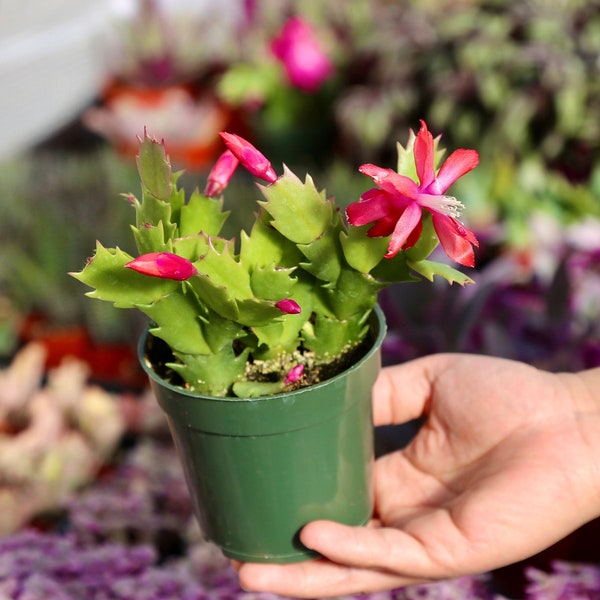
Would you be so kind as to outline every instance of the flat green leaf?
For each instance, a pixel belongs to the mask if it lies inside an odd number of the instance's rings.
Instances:
[[[267,201],[258,203],[273,217],[272,225],[288,239],[298,244],[307,244],[320,237],[328,228],[333,219],[334,209],[332,202],[326,198],[325,194],[318,192],[312,179],[307,175],[304,183],[290,170],[285,166],[284,175],[271,185],[259,187]]]
[[[164,144],[152,138],[145,134],[143,139],[140,144],[139,152],[136,161],[139,175],[145,188],[155,197],[166,201],[171,195],[173,187],[172,180],[172,171],[170,162],[166,152]]]
[[[282,392],[285,387],[284,381],[270,382],[246,381],[240,381],[233,384],[233,392],[237,397],[244,398],[254,398],[272,395]]]
[[[254,295],[250,283],[250,275],[244,266],[237,260],[233,253],[233,244],[227,244],[219,250],[209,243],[208,251],[198,259],[194,264],[200,273],[209,278],[214,286],[220,286],[226,288],[228,294],[231,298],[244,299],[252,298]]]
[[[236,301],[226,287],[217,284],[210,276],[200,273],[187,280],[202,302],[223,318],[235,321],[239,318],[239,312]]]
[[[441,276],[451,284],[456,283],[463,285],[475,282],[469,277],[463,273],[446,264],[425,260],[420,261],[406,261],[409,267],[430,281],[433,281],[435,275]]]
[[[166,295],[150,305],[139,305],[135,306],[149,316],[156,325],[149,331],[155,336],[162,339],[175,351],[188,354],[211,354],[211,349],[204,336],[199,316],[201,309],[193,293],[174,293]],[[178,315],[175,320],[172,315]]]
[[[244,375],[247,356],[246,351],[236,356],[232,347],[224,347],[219,354],[201,355],[190,355],[176,352],[177,363],[169,363],[168,366],[178,373],[189,384],[191,391],[201,394],[218,397],[224,397],[228,395],[234,382]]]
[[[319,279],[326,282],[335,283],[340,275],[342,264],[341,248],[338,244],[338,235],[333,233],[326,232],[323,236],[314,240],[308,244],[298,244],[298,247],[302,253],[309,261],[301,263],[302,268]]]
[[[279,319],[282,315],[281,311],[271,303],[254,298],[250,299],[243,299],[237,300],[237,305],[239,313],[237,321],[244,325],[250,327],[265,325]]]
[[[215,236],[219,234],[227,218],[230,213],[222,211],[223,201],[202,195],[196,190],[191,196],[187,204],[181,208],[181,214],[179,226],[179,235],[183,237],[196,234],[202,232],[208,235]]]
[[[254,224],[249,236],[245,231],[241,231],[240,263],[244,265],[247,271],[251,271],[256,267],[260,267],[272,264],[285,267],[298,264],[302,257],[295,243],[288,240],[269,224],[267,214],[263,213]]]
[[[263,298],[267,300],[278,301],[284,298],[290,297],[293,288],[297,280],[292,274],[295,270],[294,268],[279,268],[274,263],[269,266],[260,266],[254,269],[250,276],[250,282],[253,293],[259,298]]]
[[[426,259],[439,244],[439,240],[433,226],[432,218],[430,213],[424,211],[424,214],[422,218],[422,231],[419,239],[414,246],[404,251],[404,254],[409,261],[418,261]]]
[[[352,318],[343,320],[331,319],[322,315],[317,315],[316,320],[303,330],[304,344],[306,348],[314,352],[318,360],[328,360],[360,342],[369,329],[364,314],[356,314]]]
[[[330,288],[325,285],[320,295],[326,298],[328,304],[338,319],[342,320],[349,318],[358,313],[363,313],[373,307],[376,302],[378,293],[385,285],[379,282],[369,275],[360,273],[350,269],[343,269],[335,286]]]
[[[173,249],[176,254],[185,258],[193,262],[199,259],[204,253],[208,251],[209,243],[209,239],[204,235],[200,234],[200,235],[189,236],[175,239],[173,242]]]
[[[389,242],[389,237],[369,237],[365,234],[371,226],[370,224],[363,226],[349,226],[348,231],[340,233],[340,240],[344,255],[346,260],[351,267],[362,273],[368,273],[378,265],[382,260],[386,254]]]
[[[144,226],[140,228],[132,226],[131,227],[137,248],[140,254],[145,254],[153,252],[171,252],[172,248],[171,239],[167,240],[162,222],[159,222],[156,226],[152,225]]]
[[[94,256],[80,273],[71,273],[78,280],[95,289],[86,294],[90,297],[112,302],[119,308],[131,308],[138,304],[151,304],[176,290],[180,283],[175,281],[148,276],[136,272],[131,269],[125,268],[125,264],[134,258],[118,248],[112,249],[105,248],[98,242]]]

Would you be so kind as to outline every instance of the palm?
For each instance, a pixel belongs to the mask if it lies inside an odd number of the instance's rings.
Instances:
[[[462,356],[446,371],[442,372],[433,384],[427,421],[411,444],[405,450],[382,457],[376,464],[375,479],[376,514],[382,526],[398,528],[421,543],[426,559],[451,575],[459,565],[470,564],[474,573],[498,565],[509,552],[513,560],[526,557],[561,537],[554,528],[548,529],[547,522],[562,523],[565,533],[575,526],[561,509],[565,502],[577,503],[579,499],[570,496],[577,487],[567,480],[582,444],[574,444],[578,437],[578,427],[571,416],[572,408],[551,391],[549,375],[526,366],[500,361],[493,361],[494,369],[484,368],[485,378],[478,380],[473,376],[489,359]],[[507,530],[513,530],[515,534],[503,545]],[[472,381],[460,395],[461,382]],[[423,577],[432,567],[423,562]],[[532,531],[528,536],[517,536],[523,530]],[[412,575],[418,575],[418,565],[413,565]]]

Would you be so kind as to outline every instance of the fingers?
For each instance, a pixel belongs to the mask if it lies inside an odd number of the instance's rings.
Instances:
[[[391,574],[363,569],[355,569],[335,564],[323,559],[319,559],[306,562],[286,565],[262,564],[243,564],[237,566],[240,585],[247,591],[266,592],[296,598],[326,598],[354,594],[387,590],[418,582]]]
[[[424,549],[418,541],[398,530],[362,527],[351,527],[328,521],[318,521],[307,524],[301,532],[302,543],[321,553],[324,558],[290,565],[245,564],[236,566],[242,587],[250,591],[265,591],[282,595],[303,598],[328,597],[385,590],[431,580],[438,577]],[[420,575],[424,573],[431,573],[431,577]]]
[[[392,572],[406,579],[425,579],[442,577],[448,575],[439,571],[432,563],[425,548],[418,540],[398,529],[391,528],[353,527],[330,521],[316,521],[306,525],[301,532],[301,540],[308,547],[317,551],[331,561],[351,567],[358,567]]]
[[[437,376],[451,365],[458,355],[444,354],[438,354],[413,360],[406,363],[389,367],[382,369],[373,389],[373,409],[375,425],[401,424],[420,417],[427,413],[433,384]]]

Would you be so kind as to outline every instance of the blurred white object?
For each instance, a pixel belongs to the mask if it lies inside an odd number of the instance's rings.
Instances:
[[[103,56],[110,16],[109,0],[51,0],[0,0],[0,79],[2,86],[0,97],[0,160],[7,158],[44,139],[72,120],[99,92],[106,80],[106,67]]]

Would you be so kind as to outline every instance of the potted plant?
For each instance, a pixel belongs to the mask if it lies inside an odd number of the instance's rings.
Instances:
[[[97,245],[94,256],[75,277],[94,289],[87,295],[144,312],[152,323],[140,343],[140,359],[169,424],[184,467],[197,514],[205,534],[222,548],[226,555],[240,560],[289,562],[313,556],[298,540],[298,530],[311,519],[329,518],[352,524],[366,523],[372,510],[370,474],[374,448],[369,395],[380,366],[379,348],[385,333],[385,323],[377,304],[378,292],[390,283],[440,275],[452,283],[464,284],[472,281],[465,273],[427,258],[440,242],[448,257],[463,265],[474,266],[475,235],[457,220],[461,203],[444,193],[453,182],[478,164],[475,150],[456,150],[436,173],[434,166],[441,153],[423,121],[418,136],[411,132],[406,148],[399,145],[398,172],[366,163],[359,169],[377,184],[345,209],[348,221],[333,199],[317,189],[309,174],[303,182],[287,166],[279,176],[265,156],[238,135],[221,133],[227,148],[209,174],[205,192],[194,191],[187,200],[171,169],[164,144],[143,133],[137,163],[142,185],[142,199],[127,195],[137,214],[133,232],[140,256]],[[264,183],[258,187],[264,198],[249,233],[241,230],[238,241],[219,236],[225,220],[222,193],[239,164]]]

